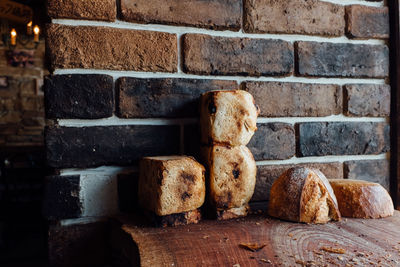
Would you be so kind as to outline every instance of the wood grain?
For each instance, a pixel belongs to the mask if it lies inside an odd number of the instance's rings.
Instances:
[[[343,266],[348,263],[354,266],[371,264],[375,266],[395,266],[400,264],[400,212],[395,211],[395,215],[384,219],[345,219],[340,222],[317,225],[311,225],[281,221],[262,214],[228,221],[202,221],[200,224],[166,228],[154,228],[142,226],[138,223],[126,218],[118,218],[120,223],[117,227],[126,235],[130,237],[131,242],[138,247],[141,266],[231,266],[237,264],[244,266],[307,266],[313,264],[317,266]],[[249,251],[239,246],[240,243],[253,243],[267,246],[256,252]],[[337,249],[344,249],[345,254],[338,254],[322,250],[323,247]],[[129,257],[135,258],[133,254]]]

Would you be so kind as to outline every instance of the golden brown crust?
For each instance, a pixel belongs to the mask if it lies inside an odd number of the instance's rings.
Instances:
[[[205,195],[205,168],[191,157],[181,156],[164,156],[162,157],[147,157],[142,159],[140,163],[139,186],[138,190],[139,202],[142,207],[155,213],[160,216],[190,211],[198,208],[204,203]]]
[[[340,212],[344,217],[361,218],[380,218],[392,216],[394,211],[393,203],[391,198],[387,191],[379,184],[360,180],[340,179],[332,179],[330,182],[338,200]]]
[[[310,223],[325,223],[331,220],[340,220],[340,214],[335,196],[334,197],[333,191],[326,178],[320,171],[302,167],[290,168],[285,172],[276,180],[272,186],[270,194],[269,213],[271,216],[290,221]]]
[[[219,209],[239,208],[248,203],[254,192],[257,170],[254,158],[249,149],[245,146],[237,146],[233,147],[216,145],[211,147],[203,147],[202,152],[208,171],[208,183],[210,200],[213,206]]]
[[[258,107],[254,104],[254,100],[251,94],[242,90],[228,90],[226,91],[211,91],[202,95],[200,102],[200,113],[201,135],[201,140],[202,144],[211,145],[215,144],[235,146],[248,144],[255,131],[257,130],[256,122],[259,111]]]
[[[154,226],[160,227],[177,226],[182,225],[193,224],[198,223],[201,219],[201,214],[200,209],[195,209],[195,210],[179,213],[169,214],[171,215],[160,216],[150,211],[145,212],[146,217],[149,219]]]
[[[246,204],[241,207],[228,209],[217,209],[216,214],[217,220],[225,220],[243,217],[247,215],[250,209],[249,205],[247,204]]]

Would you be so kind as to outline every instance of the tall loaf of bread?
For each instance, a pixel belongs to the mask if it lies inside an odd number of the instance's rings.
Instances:
[[[257,129],[256,122],[259,111],[251,94],[242,90],[233,90],[229,91],[213,91],[203,94],[200,101],[200,113],[201,135],[201,143],[205,145],[222,144],[232,146],[247,145]]]
[[[257,129],[256,124],[257,118],[259,111],[255,104],[252,96],[248,92],[240,90],[234,90],[232,91],[212,91],[202,95],[200,103],[200,117],[202,152],[203,160],[208,170],[208,189],[210,202],[214,209],[217,219],[229,219],[247,215],[249,209],[248,203],[253,194],[256,181],[256,164],[252,154],[246,146]]]
[[[319,170],[302,167],[290,168],[285,172],[273,183],[270,194],[269,213],[271,216],[290,221],[309,223],[325,223],[331,220],[340,220],[341,216],[338,208],[338,204],[334,192],[327,179]]]

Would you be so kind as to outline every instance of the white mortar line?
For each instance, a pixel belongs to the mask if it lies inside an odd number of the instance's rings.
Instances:
[[[87,224],[97,222],[105,221],[109,220],[109,217],[80,217],[82,218],[70,219],[63,219],[59,221],[60,226],[69,226],[77,224]]]
[[[368,2],[364,0],[323,0],[320,2],[328,2],[340,5],[350,5],[357,4],[367,6],[377,7],[381,7],[386,5],[386,1]]]
[[[312,163],[316,163],[343,162],[347,161],[360,160],[375,160],[390,159],[390,153],[384,153],[386,154],[372,155],[351,155],[329,156],[307,157],[297,157],[295,156],[289,159],[285,160],[273,160],[257,161],[256,164],[257,166],[270,165],[280,165],[289,164]]]
[[[178,34],[180,33],[176,34],[177,36],[177,58],[178,64],[177,69],[177,73],[183,73],[181,67],[182,63],[182,59],[181,44],[181,38],[182,34]]]
[[[293,75],[286,77],[257,77],[245,76],[241,77],[237,76],[222,76],[210,75],[204,76],[200,75],[188,74],[182,72],[180,73],[147,72],[127,71],[104,70],[94,69],[55,69],[54,75],[84,74],[99,74],[112,76],[115,80],[122,77],[128,77],[148,79],[149,78],[172,78],[195,79],[201,79],[224,80],[236,81],[239,83],[247,81],[284,82],[318,84],[335,84],[339,85],[352,84],[386,84],[386,79],[348,78],[343,78],[337,77],[329,78],[309,77],[311,78],[293,76]]]
[[[75,127],[79,127],[102,126],[116,126],[139,125],[178,125],[193,124],[197,122],[197,119],[193,118],[184,118],[178,119],[180,118],[168,119],[161,118],[139,119],[123,119],[113,116],[108,118],[102,119],[87,120],[75,119],[61,119],[57,120],[60,126]]]
[[[101,167],[89,168],[69,168],[61,169],[60,172],[61,177],[62,176],[75,175],[100,175],[98,174],[105,175],[112,175],[129,172],[137,172],[138,168],[135,166],[99,166]]]
[[[348,117],[342,114],[338,115],[334,115],[323,117],[283,117],[265,118],[261,117],[257,119],[257,123],[265,123],[280,122],[292,124],[307,122],[385,122],[389,123],[389,117]]]
[[[289,159],[281,160],[270,160],[258,161],[256,162],[257,166],[270,165],[300,164],[301,163],[319,163],[338,162],[342,162],[356,160],[375,160],[390,159],[390,152],[377,155],[344,155],[326,156],[304,157],[297,157],[295,156]],[[102,166],[95,168],[88,168],[84,169],[72,168],[60,169],[60,176],[73,175],[107,175],[114,176],[117,174],[129,172],[132,173],[138,172],[138,167],[105,166]]]
[[[53,24],[58,24],[72,26],[92,26],[99,27],[99,26],[123,29],[139,30],[163,32],[181,35],[187,33],[206,34],[212,36],[229,37],[246,38],[269,39],[282,40],[290,42],[301,41],[311,41],[322,42],[341,43],[364,44],[386,44],[385,40],[370,39],[366,40],[358,40],[350,39],[346,36],[336,37],[329,37],[293,34],[289,34],[245,33],[241,31],[236,32],[232,31],[217,31],[192,27],[149,24],[144,24],[130,23],[117,20],[113,22],[80,20],[62,19],[52,19]]]
[[[78,119],[61,119],[57,120],[59,126],[70,127],[82,127],[105,126],[117,126],[140,125],[175,125],[179,126],[197,123],[198,119],[196,118],[181,118],[167,119],[157,118],[135,119],[124,119],[114,116],[109,118],[103,119],[86,120]],[[258,123],[265,123],[280,122],[292,124],[306,122],[385,122],[389,123],[389,118],[383,117],[348,117],[341,114],[339,115],[334,115],[323,117],[279,117],[267,118],[259,117],[257,120]]]

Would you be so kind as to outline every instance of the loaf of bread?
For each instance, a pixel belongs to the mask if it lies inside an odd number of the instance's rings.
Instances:
[[[233,208],[240,208],[247,204],[253,195],[256,179],[256,163],[249,149],[245,146],[237,146],[233,147],[225,146],[216,145],[209,147],[203,147],[202,150],[203,158],[208,169],[209,193],[210,201],[215,208],[225,210]]]
[[[242,90],[232,90],[230,91],[211,91],[202,95],[200,102],[200,115],[201,137],[201,141],[203,145],[223,144],[233,146],[244,145],[248,144],[255,131],[257,130],[256,122],[259,111],[258,107],[255,105],[254,100],[251,94]]]
[[[381,218],[393,215],[394,211],[393,203],[391,198],[387,191],[379,184],[360,180],[340,179],[329,180],[336,196],[341,214],[345,217],[360,218]]]
[[[192,157],[182,156],[162,156],[160,157],[146,157],[141,160],[140,165],[138,192],[139,202],[142,207],[157,214],[155,215],[162,216],[191,211],[197,209],[204,203],[205,195],[205,168]]]
[[[288,170],[281,175],[273,184],[270,193],[269,207],[268,211],[271,216],[285,220],[297,222],[312,223],[325,223],[331,220],[340,220],[341,216],[338,207],[337,201],[332,188],[324,175],[319,170],[302,167],[296,167]]]

